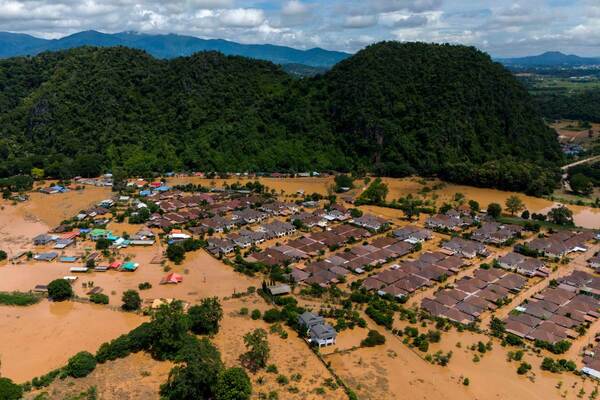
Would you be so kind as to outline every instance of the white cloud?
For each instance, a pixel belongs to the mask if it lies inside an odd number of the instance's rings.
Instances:
[[[318,46],[326,48],[353,51],[373,42],[392,39],[463,43],[477,46],[499,56],[525,55],[550,50],[558,50],[592,56],[600,56],[600,0],[326,0],[0,0],[0,31],[22,32],[50,38],[56,38],[83,30],[94,29],[106,32],[117,32],[129,30],[151,33],[176,33],[211,38],[221,38],[248,43],[272,43],[304,48]]]
[[[263,10],[257,9],[238,9],[224,10],[219,17],[220,22],[225,26],[232,27],[239,27],[244,28],[261,26],[260,25],[264,22],[266,18]]]
[[[345,17],[343,24],[343,27],[347,28],[358,29],[364,28],[371,27],[377,24],[378,19],[377,15],[353,15]]]
[[[310,13],[311,9],[308,5],[298,0],[292,0],[285,3],[282,8],[282,15],[286,16],[290,16],[305,15]]]

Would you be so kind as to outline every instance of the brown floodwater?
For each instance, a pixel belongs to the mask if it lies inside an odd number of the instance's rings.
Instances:
[[[473,199],[479,202],[482,208],[493,202],[503,205],[508,197],[516,195],[522,199],[527,209],[533,213],[545,213],[560,204],[549,200],[525,195],[521,193],[445,183],[442,188],[427,194],[428,198],[432,198],[433,194],[437,196],[436,201],[438,205],[452,200],[456,193],[461,193],[469,200]],[[259,178],[260,182],[271,188],[275,189],[278,193],[282,190],[287,194],[293,194],[300,190],[309,193],[315,192],[323,194],[327,194],[327,189],[333,182],[333,177],[314,177],[312,178]],[[389,189],[388,200],[398,199],[409,194],[417,195],[424,186],[421,179],[412,177],[413,178],[383,178]],[[575,223],[579,226],[593,229],[600,228],[600,209],[595,209],[588,207],[572,205],[566,206],[573,211]],[[217,187],[222,187],[224,183],[247,182],[247,178],[213,179],[208,179],[193,177],[179,177],[168,180],[172,184],[181,184],[189,182],[209,186],[214,182]],[[357,188],[355,192],[359,193],[365,188],[362,181],[358,180],[354,182]],[[432,187],[441,181],[438,180],[425,181],[425,186]]]
[[[71,356],[80,351],[86,350],[94,353],[101,344],[133,329],[144,321],[144,317],[135,314],[113,311],[106,307],[96,305],[73,302],[54,303],[45,300],[35,305],[27,307],[14,307],[0,306],[0,341],[1,373],[17,382],[22,382],[46,373],[65,364]]]
[[[152,288],[139,292],[143,299],[150,300],[157,298],[174,298],[194,302],[203,297],[214,296],[225,297],[237,292],[245,292],[249,286],[259,287],[261,280],[248,277],[240,274],[202,250],[194,253],[188,253],[185,261],[180,265],[170,264],[171,270],[166,272],[161,265],[149,263],[157,253],[156,248],[125,249],[122,254],[127,255],[141,266],[134,272],[125,272],[113,271],[78,274],[79,279],[73,285],[77,296],[85,297],[88,290],[81,285],[85,282],[93,281],[93,285],[103,288],[103,293],[110,297],[110,304],[121,305],[120,300],[123,292],[130,289],[138,290],[138,285],[143,282],[152,283]],[[55,279],[70,275],[69,270],[74,264],[54,262],[50,263],[32,261],[21,264],[0,266],[0,291],[10,291],[14,290],[29,291],[39,284],[46,284]],[[176,272],[183,276],[183,282],[176,285],[159,285],[160,280],[169,272]]]

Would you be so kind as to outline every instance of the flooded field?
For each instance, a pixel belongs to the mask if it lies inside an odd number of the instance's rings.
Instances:
[[[364,348],[326,355],[326,360],[331,363],[334,369],[357,393],[360,399],[438,399],[442,398],[455,399],[478,399],[482,400],[503,399],[525,400],[534,399],[577,399],[581,387],[588,394],[594,390],[596,383],[565,373],[558,375],[540,370],[542,356],[527,351],[523,359],[534,367],[527,375],[517,375],[516,370],[520,363],[507,361],[507,352],[514,349],[501,347],[498,341],[493,342],[491,351],[478,355],[479,361],[473,362],[475,352],[467,348],[479,341],[487,342],[490,338],[476,333],[451,331],[443,333],[441,342],[430,346],[428,353],[433,354],[439,350],[445,353],[452,351],[450,362],[446,367],[431,364],[422,358],[426,355],[401,343],[402,339],[377,329],[386,336],[386,344],[375,348]],[[469,378],[469,385],[465,386],[463,382],[464,378]],[[558,388],[558,382],[562,382]]]
[[[162,255],[166,245],[156,244],[150,247],[131,247],[117,251],[116,258],[140,263],[137,271],[128,273],[115,271],[81,274],[73,287],[77,296],[86,298],[88,289],[83,283],[92,282],[111,298],[109,307],[77,302],[52,303],[47,301],[25,308],[0,307],[0,343],[1,373],[20,383],[63,365],[74,354],[83,350],[95,352],[100,344],[132,329],[145,320],[142,316],[117,311],[124,291],[137,288],[140,283],[149,282],[153,287],[139,292],[146,302],[159,298],[175,298],[194,303],[205,297],[219,296],[225,313],[219,334],[213,338],[227,366],[238,366],[240,354],[246,352],[242,335],[260,326],[269,331],[269,324],[238,314],[241,308],[265,310],[271,307],[257,295],[231,298],[232,294],[245,292],[249,286],[260,287],[263,278],[253,278],[240,274],[202,250],[188,253],[181,266],[171,263],[153,264],[152,260]],[[506,362],[508,349],[497,344],[476,363],[468,346],[480,340],[487,341],[489,336],[453,331],[443,334],[441,343],[433,344],[428,353],[453,351],[453,356],[447,368],[433,365],[423,359],[424,355],[402,343],[402,339],[392,335],[366,318],[369,327],[340,332],[336,346],[321,350],[326,362],[363,399],[417,398],[431,400],[441,398],[512,399],[577,398],[583,381],[573,374],[553,375],[540,370],[541,357],[530,351],[524,358],[534,366],[527,376],[516,375],[517,363]],[[285,327],[289,337],[284,339],[270,332],[271,362],[278,368],[278,374],[263,372],[252,375],[255,400],[262,394],[276,391],[281,399],[346,399],[343,389],[330,386],[333,375],[295,332]],[[82,191],[74,191],[59,195],[32,194],[28,202],[15,205],[4,202],[0,204],[0,247],[11,255],[24,250],[32,250],[31,239],[84,209],[112,195],[108,189],[89,187]],[[57,381],[48,390],[51,399],[64,399],[95,385],[102,399],[144,398],[157,400],[159,387],[165,380],[172,365],[153,361],[143,353],[102,365],[86,379]],[[385,179],[390,190],[388,201],[411,194],[435,200],[438,205],[452,200],[457,191],[485,207],[493,201],[502,204],[513,193],[416,179]],[[0,264],[0,291],[26,291],[66,275],[74,264],[27,261],[17,265]],[[298,192],[326,194],[334,179],[328,178],[260,178],[261,182],[287,199]],[[591,228],[600,227],[600,210],[571,205],[577,224]],[[364,211],[391,219],[397,227],[407,224],[400,210],[363,205]],[[228,179],[171,178],[169,184],[190,182],[219,187],[247,179]],[[369,329],[376,329],[386,336],[387,344],[374,348],[359,348]],[[546,212],[556,204],[550,201],[518,194],[531,212]],[[575,344],[567,356],[579,362],[578,352],[597,330],[596,324]],[[108,227],[116,234],[133,234],[143,226],[111,222]],[[183,275],[183,282],[177,285],[159,285],[160,280],[170,271]],[[87,253],[94,243],[84,241],[60,254],[73,255]],[[436,287],[415,294],[408,305],[417,304],[423,297],[432,295]],[[443,236],[436,234],[435,239],[425,244],[423,250],[436,250]],[[320,302],[302,299],[301,303],[318,311]],[[291,379],[288,385],[281,385],[276,380],[279,373]],[[573,260],[572,265],[582,269],[586,268],[582,256]],[[545,284],[535,282],[519,300]],[[591,394],[594,385],[588,380],[583,383],[584,392]],[[568,267],[561,267],[551,277],[565,276]],[[364,183],[358,180],[355,195],[364,189]],[[474,266],[461,272],[460,276],[470,274]],[[506,253],[507,248],[495,252],[495,256]],[[469,387],[462,384],[465,377],[470,379]],[[498,315],[508,312],[511,307],[505,307]],[[348,282],[359,279],[353,275]],[[295,382],[291,375],[299,376]]]
[[[152,248],[128,249],[122,253],[141,265],[135,272],[120,272],[116,271],[100,272],[91,272],[79,275],[79,281],[74,283],[74,289],[77,296],[85,297],[88,289],[83,287],[81,283],[92,281],[94,285],[103,288],[103,293],[109,295],[111,304],[120,306],[122,293],[127,290],[131,289],[138,290],[139,283],[148,282],[152,284],[152,288],[140,292],[143,299],[167,298],[175,298],[192,302],[204,297],[213,296],[225,297],[237,292],[245,292],[249,286],[260,286],[261,280],[253,279],[237,273],[230,267],[222,263],[203,251],[188,254],[185,261],[180,265],[170,264],[171,268],[167,273],[161,265],[149,263],[157,252]],[[0,291],[8,291],[15,290],[26,291],[31,290],[38,284],[46,284],[51,281],[69,275],[69,270],[73,264],[55,262],[49,263],[32,261],[24,264],[0,266]],[[158,285],[161,279],[169,272],[175,272],[181,274],[185,280],[179,285]]]
[[[559,204],[559,203],[514,192],[445,183],[435,180],[425,181],[419,178],[382,178],[389,188],[388,201],[409,195],[418,195],[424,187],[433,188],[435,184],[440,184],[441,188],[428,192],[425,198],[431,198],[435,195],[435,201],[439,205],[452,200],[456,193],[462,193],[466,198],[478,201],[483,208],[493,202],[498,203],[503,206],[507,198],[513,195],[519,196],[523,201],[527,209],[532,213],[545,213]],[[333,177],[314,177],[312,178],[258,178],[260,182],[280,194],[282,190],[285,195],[292,195],[302,191],[307,194],[315,192],[325,195],[328,193],[328,188],[333,182]],[[582,206],[567,205],[574,213],[575,224],[587,228],[595,228],[600,227],[600,210]],[[242,177],[225,179],[209,179],[194,177],[178,177],[167,180],[170,185],[189,183],[201,184],[208,187],[214,186],[220,188],[225,184],[230,184],[238,182],[243,183],[255,180]],[[365,185],[361,180],[354,181],[357,188],[352,192],[358,194],[363,190]]]
[[[70,357],[80,351],[86,350],[94,353],[101,344],[131,330],[140,324],[146,319],[135,314],[113,311],[106,307],[96,305],[71,302],[52,303],[45,300],[35,305],[27,307],[12,307],[0,306],[0,354],[2,362],[2,376],[7,376],[19,383],[46,373],[65,364]]]
[[[326,385],[326,379],[334,379],[325,366],[295,332],[286,327],[289,336],[286,340],[281,338],[275,333],[269,333],[270,356],[268,364],[276,364],[279,373],[268,373],[264,371],[251,375],[254,390],[253,399],[258,399],[261,392],[266,394],[272,391],[278,391],[279,399],[300,400],[332,399],[337,400],[348,399],[342,388],[333,389]],[[239,358],[246,350],[243,341],[243,335],[257,328],[262,328],[269,332],[269,325],[261,321],[254,321],[248,316],[239,316],[239,311],[243,306],[250,310],[258,309],[263,312],[269,308],[262,299],[255,295],[239,299],[232,299],[223,303],[224,313],[225,314],[219,334],[215,337],[214,342],[219,348],[222,354],[223,361],[229,366],[239,365]],[[276,382],[277,374],[283,374],[290,380],[289,384],[284,386]],[[292,374],[300,374],[300,378],[297,382],[292,378]],[[317,388],[323,389],[325,394],[318,394]],[[291,387],[299,389],[296,393]]]

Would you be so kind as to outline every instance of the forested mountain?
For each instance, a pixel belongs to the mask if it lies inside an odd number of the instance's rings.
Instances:
[[[365,49],[315,78],[293,79],[275,64],[211,52],[170,60],[158,60],[143,52],[125,48],[85,48],[0,61],[0,176],[28,173],[33,166],[43,168],[49,176],[94,175],[106,170],[122,169],[136,175],[173,170],[259,171],[360,170],[395,176],[410,174],[437,175],[459,182],[526,191],[536,194],[547,192],[555,182],[557,164],[562,160],[555,134],[543,124],[527,92],[508,71],[474,48],[434,44],[384,42]]]
[[[300,50],[284,46],[279,46],[267,44],[242,44],[220,39],[202,39],[196,37],[172,34],[164,35],[156,35],[133,32],[125,32],[110,34],[94,31],[83,31],[58,39],[48,40],[36,38],[28,35],[0,32],[0,57],[9,57],[31,55],[35,55],[45,51],[56,51],[85,46],[107,47],[116,46],[123,46],[143,50],[158,58],[173,58],[183,56],[188,56],[200,51],[218,51],[228,55],[237,55],[269,61],[279,64],[294,63],[317,67],[324,67],[328,68],[351,55],[347,53],[314,48],[307,50]]]
[[[559,52],[553,51],[555,52],[546,52],[540,55],[515,58],[510,58],[498,59],[498,61],[508,66],[515,67],[574,67],[586,65],[600,65],[600,58],[585,57],[569,54],[569,55]]]

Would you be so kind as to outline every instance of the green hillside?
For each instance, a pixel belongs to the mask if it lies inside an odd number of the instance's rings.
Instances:
[[[525,89],[501,66],[472,47],[386,42],[368,47],[326,73],[312,78],[294,79],[272,63],[208,52],[171,60],[158,60],[140,51],[123,48],[82,48],[28,58],[0,60],[0,177],[29,172],[32,167],[43,168],[48,176],[94,175],[118,167],[133,175],[179,170],[255,171],[360,170],[395,176],[410,174],[437,175],[459,182],[527,191],[537,194],[547,192],[554,183],[561,156],[556,139],[537,114]]]

